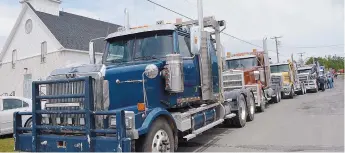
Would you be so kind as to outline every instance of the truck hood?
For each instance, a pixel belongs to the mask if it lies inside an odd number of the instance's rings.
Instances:
[[[50,76],[54,76],[70,74],[78,74],[82,75],[83,74],[87,74],[98,73],[99,76],[104,76],[105,74],[105,72],[106,66],[102,64],[83,64],[83,65],[68,67],[57,69],[51,72]]]
[[[165,64],[163,61],[155,60],[153,61],[147,61],[128,63],[117,65],[111,65],[107,66],[106,70],[106,74],[104,78],[106,80],[108,80],[109,88],[109,98],[111,102],[108,109],[113,109],[137,105],[138,102],[144,102],[143,89],[143,74],[147,65],[152,64],[156,65],[161,72]],[[162,78],[158,75],[156,78],[150,79],[145,76],[145,86],[146,92],[149,96],[148,97],[148,101],[158,101],[161,90],[164,89],[163,84]],[[149,105],[153,105],[153,103],[149,103]],[[157,96],[151,96],[155,94]]]

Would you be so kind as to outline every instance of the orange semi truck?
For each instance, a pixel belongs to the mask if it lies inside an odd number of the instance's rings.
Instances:
[[[256,107],[259,112],[263,112],[267,103],[270,102],[278,103],[281,99],[281,91],[280,93],[281,88],[276,85],[272,85],[271,82],[270,67],[269,60],[267,52],[261,51],[256,51],[255,49],[251,52],[238,53],[232,55],[228,51],[225,61],[225,66],[227,67],[227,71],[232,72],[233,76],[233,84],[230,88],[226,88],[223,90],[232,90],[238,88],[244,88],[249,89],[254,93]]]

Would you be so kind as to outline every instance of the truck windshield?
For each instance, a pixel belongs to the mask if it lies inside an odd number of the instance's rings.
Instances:
[[[272,73],[288,72],[289,72],[289,65],[287,64],[283,64],[285,65],[274,65],[270,66],[271,72]]]
[[[298,70],[298,73],[310,73],[311,71],[311,69],[305,69],[301,70]]]
[[[114,63],[129,62],[139,60],[146,60],[164,58],[167,54],[171,54],[174,50],[173,45],[173,40],[172,31],[160,31],[158,32],[149,32],[136,34],[125,36],[117,37],[108,41],[108,45],[105,54],[103,58],[105,63]]]
[[[252,68],[256,66],[257,66],[257,59],[254,57],[250,58],[235,59],[227,60],[227,65],[228,69],[239,69],[243,68],[245,69]]]

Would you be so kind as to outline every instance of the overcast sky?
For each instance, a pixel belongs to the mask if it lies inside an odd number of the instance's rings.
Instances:
[[[262,40],[264,37],[281,36],[280,57],[280,61],[287,60],[293,53],[296,59],[299,52],[305,52],[304,58],[311,56],[322,56],[332,54],[344,56],[344,0],[204,0],[204,16],[214,15],[218,20],[224,20],[228,23],[225,32],[257,45],[262,46]],[[128,8],[130,15],[130,26],[155,24],[159,20],[173,21],[180,16],[170,12],[144,0],[63,0],[60,8],[64,11],[123,25],[124,21],[124,9]],[[16,19],[19,14],[21,7],[19,0],[0,0],[0,47],[1,49],[13,26]],[[196,0],[151,0],[193,18],[197,18]],[[250,51],[254,48],[260,49],[260,48],[247,44],[227,36],[222,35],[221,39],[226,51],[234,53]],[[276,62],[275,45],[273,40],[269,39],[268,44],[269,54],[273,61]]]

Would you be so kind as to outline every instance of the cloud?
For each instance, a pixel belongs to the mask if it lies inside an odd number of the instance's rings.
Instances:
[[[227,22],[227,28],[225,32],[255,44],[262,46],[262,40],[264,37],[281,36],[280,56],[281,60],[287,60],[292,53],[296,56],[300,52],[306,52],[305,56],[323,56],[327,54],[343,53],[343,46],[337,47],[306,49],[298,49],[292,47],[301,46],[317,46],[339,44],[344,42],[344,0],[241,0],[204,0],[204,16],[208,16],[212,15]],[[63,1],[61,6],[65,11],[74,13],[123,25],[124,23],[124,9],[127,8],[130,13],[130,24],[133,26],[154,24],[159,20],[173,21],[180,16],[159,7],[145,0],[76,0],[72,1]],[[196,19],[197,17],[196,0],[151,0],[178,12]],[[234,52],[241,52],[250,51],[256,47],[226,36],[222,35],[222,42],[227,51]],[[11,12],[15,11],[19,12],[18,7],[9,6],[0,2],[0,21],[5,20],[10,23],[14,21],[17,15],[4,15],[1,11],[6,12]],[[274,62],[276,58],[275,49],[275,42],[268,38],[268,45],[270,58],[271,56]],[[0,27],[0,36],[5,36],[12,27],[6,24],[7,28]]]
[[[5,3],[0,2],[0,21],[1,25],[0,32],[0,36],[4,36],[9,35],[10,31],[11,31],[13,26],[15,23],[16,19],[18,16],[20,12],[20,7],[11,5],[3,4]]]
[[[18,6],[6,4],[4,2],[0,2],[0,24],[1,22],[0,31],[0,52],[2,49],[3,45],[5,42],[7,37],[10,33],[13,27],[20,12],[20,6]]]

